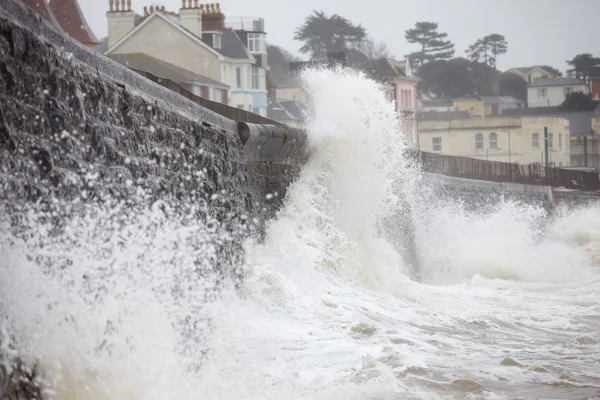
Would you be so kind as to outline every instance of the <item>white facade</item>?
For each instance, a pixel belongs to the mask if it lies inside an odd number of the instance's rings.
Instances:
[[[221,69],[222,69],[221,81],[230,86],[229,105],[252,112],[253,110],[253,101],[251,91],[251,79],[252,63],[248,61],[244,62],[233,60],[222,61]]]
[[[573,78],[558,78],[554,79],[543,79],[534,84],[528,85],[527,90],[528,108],[541,107],[547,107],[558,106],[562,104],[569,93],[578,92],[589,93],[589,87],[585,82],[577,80]]]
[[[455,156],[460,156],[493,161],[509,162],[521,164],[541,163],[545,161],[544,127],[548,127],[549,137],[549,162],[554,163],[558,166],[569,166],[570,160],[569,121],[563,118],[549,117],[517,117],[511,118],[501,117],[499,118],[471,119],[444,121],[423,121],[419,123],[419,144],[422,151]]]

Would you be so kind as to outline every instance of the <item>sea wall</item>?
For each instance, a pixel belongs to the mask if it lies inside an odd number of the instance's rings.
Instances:
[[[82,210],[78,206],[89,204],[111,205],[114,201],[131,203],[125,211],[160,203],[172,211],[188,212],[193,206],[198,219],[216,221],[227,235],[219,239],[217,256],[223,275],[241,279],[242,241],[249,236],[259,237],[266,220],[272,217],[281,205],[287,189],[297,174],[302,164],[301,158],[280,156],[276,147],[270,146],[271,158],[263,162],[260,151],[252,151],[258,139],[239,136],[237,122],[226,118],[100,55],[63,34],[17,0],[3,0],[0,4],[0,205],[4,214],[10,213],[11,229],[18,230],[23,208],[40,207],[54,218],[60,230],[61,219]],[[7,395],[7,380],[0,353],[0,399]],[[20,390],[35,390],[27,385],[17,385]],[[259,155],[250,161],[247,154]],[[288,153],[296,150],[283,145]],[[26,398],[36,397],[31,392]]]
[[[222,220],[244,213],[258,217],[277,208],[299,165],[287,162],[248,163],[244,155],[244,146],[237,132],[236,122],[220,116],[92,51],[64,35],[18,1],[6,0],[0,6],[0,200],[46,200],[50,198],[96,200],[110,198],[125,199],[142,189],[150,200],[169,198],[181,200],[195,199],[209,203],[214,216]]]

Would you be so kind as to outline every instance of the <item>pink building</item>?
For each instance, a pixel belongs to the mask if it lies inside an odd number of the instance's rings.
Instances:
[[[415,146],[418,146],[416,113],[417,109],[416,100],[417,84],[419,80],[412,72],[408,61],[404,61],[400,62],[389,58],[373,59],[367,61],[364,68],[376,78],[389,84],[391,88],[390,93],[390,100],[395,100],[398,114],[402,121],[403,132],[407,135],[408,142]]]

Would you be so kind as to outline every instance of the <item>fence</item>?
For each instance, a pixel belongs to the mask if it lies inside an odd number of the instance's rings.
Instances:
[[[481,160],[472,158],[436,154],[425,152],[411,151],[411,156],[421,164],[423,170],[427,172],[471,179],[477,179],[491,181],[553,186],[584,190],[600,190],[600,174],[593,172],[556,168],[553,163],[548,166],[538,163],[523,165],[502,162]]]
[[[133,69],[132,70],[148,79],[179,94],[203,107],[234,121],[242,121],[257,124],[269,124],[279,126],[283,125],[280,123],[242,109],[237,108],[203,98],[194,94],[180,85],[168,79],[158,77],[147,72]]]

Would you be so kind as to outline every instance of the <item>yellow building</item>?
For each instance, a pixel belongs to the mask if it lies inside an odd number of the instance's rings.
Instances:
[[[455,111],[464,111],[469,112],[472,118],[476,118],[485,119],[485,107],[483,99],[479,96],[475,94],[475,95],[456,98],[452,99],[453,105]]]
[[[548,161],[559,167],[570,165],[570,125],[568,119],[556,117],[538,116],[534,117],[491,117],[484,119],[469,119],[438,121],[420,121],[419,126],[419,147],[421,151],[493,161],[508,162],[522,164],[545,163],[545,149],[544,128],[548,128]]]

